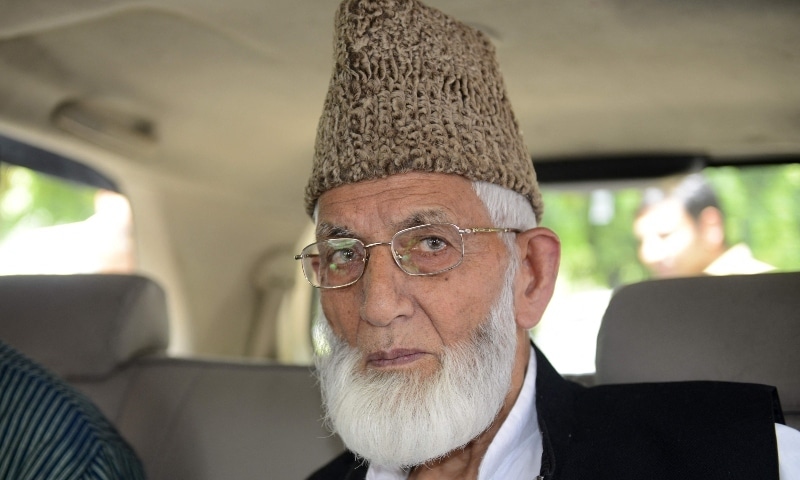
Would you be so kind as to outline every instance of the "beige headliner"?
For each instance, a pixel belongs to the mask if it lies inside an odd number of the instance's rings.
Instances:
[[[137,154],[150,166],[201,179],[209,179],[252,194],[269,205],[284,205],[297,211],[329,71],[334,1],[246,0],[224,1],[173,0],[149,3],[114,0],[6,0],[0,3],[0,115],[12,121],[46,129],[52,109],[62,100],[79,99],[119,108],[153,121],[158,135],[157,146]],[[585,0],[561,1],[489,1],[437,0],[430,3],[490,33],[495,39],[511,97],[533,154],[670,149],[709,150],[714,153],[797,151],[800,146],[800,3],[791,1],[660,1]]]
[[[192,303],[195,316],[206,314],[209,333],[222,315],[252,315],[247,308],[237,309],[256,256],[271,248],[291,246],[307,223],[302,208],[302,193],[309,168],[316,125],[331,68],[332,17],[337,4],[334,0],[169,0],[149,3],[120,0],[0,0],[0,132],[32,140],[98,166],[131,190],[150,188],[146,182],[136,182],[137,175],[163,182],[157,199],[140,192],[140,213],[149,201],[162,204],[160,220],[139,218],[139,228],[153,241],[165,228],[175,251],[142,259],[155,270],[172,261],[175,280]],[[495,39],[508,90],[533,155],[670,150],[698,150],[720,155],[800,152],[800,1],[776,0],[432,0],[428,3],[486,31]],[[153,122],[156,141],[122,148],[103,144],[96,148],[55,128],[51,118],[56,107],[67,100]],[[244,253],[223,255],[201,268],[195,260],[226,248]],[[205,222],[230,231],[227,235],[200,234]],[[205,212],[191,212],[203,198],[213,198]],[[236,294],[213,290],[229,280]],[[241,232],[246,224],[266,223],[272,223]]]

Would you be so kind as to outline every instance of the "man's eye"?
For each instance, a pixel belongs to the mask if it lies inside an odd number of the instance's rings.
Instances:
[[[427,237],[422,239],[419,243],[421,250],[428,252],[436,252],[445,249],[448,245],[447,241],[439,237]]]
[[[329,257],[329,263],[336,265],[343,265],[350,262],[354,260],[356,256],[356,252],[351,249],[340,249],[332,252],[332,253]]]

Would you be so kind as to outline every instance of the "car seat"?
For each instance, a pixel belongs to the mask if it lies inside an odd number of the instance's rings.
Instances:
[[[665,279],[648,281],[622,287],[613,296],[603,318],[597,343],[595,380],[597,384],[694,380],[712,380],[757,383],[777,386],[788,426],[800,427],[800,271],[749,275]]]
[[[89,396],[132,446],[144,464],[149,479],[236,480],[275,478],[303,478],[342,451],[341,443],[322,428],[320,395],[310,368],[257,361],[186,358],[172,358],[167,355],[168,323],[165,293],[155,282],[139,275],[34,275],[0,277],[0,338],[60,376]]]

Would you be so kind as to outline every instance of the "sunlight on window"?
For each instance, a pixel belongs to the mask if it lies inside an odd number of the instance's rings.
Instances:
[[[18,216],[22,215],[33,204],[33,196],[31,192],[31,186],[33,182],[33,173],[28,170],[21,168],[9,169],[8,182],[10,188],[4,193],[0,202],[0,214],[2,218]]]
[[[76,184],[20,167],[2,165],[0,172],[0,274],[130,273],[134,270],[131,211],[127,199],[118,193]]]

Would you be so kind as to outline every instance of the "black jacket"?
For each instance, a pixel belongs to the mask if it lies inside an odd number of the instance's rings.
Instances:
[[[531,480],[539,475],[546,480],[581,480],[602,479],[625,480],[754,480],[779,479],[779,471],[774,423],[784,423],[776,390],[769,386],[720,382],[681,382],[599,386],[587,388],[563,379],[553,368],[539,350],[535,349],[537,357],[536,408],[544,446],[541,472],[531,472]],[[308,480],[364,480],[369,466],[348,451],[311,475]]]

